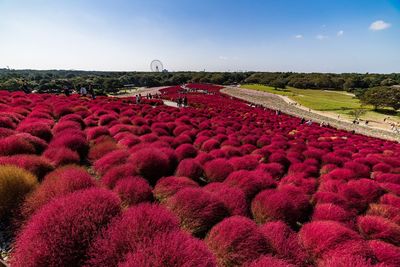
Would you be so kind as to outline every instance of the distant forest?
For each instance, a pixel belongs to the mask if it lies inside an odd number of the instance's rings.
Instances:
[[[331,73],[303,73],[281,72],[171,72],[163,73],[141,72],[116,72],[94,71],[60,70],[22,70],[0,69],[0,90],[18,90],[25,84],[30,88],[39,92],[54,92],[59,90],[64,86],[75,88],[92,84],[97,91],[108,92],[115,92],[127,85],[141,87],[145,86],[149,87],[169,85],[176,85],[190,82],[199,83],[209,83],[226,85],[247,83],[268,85],[277,88],[284,88],[287,86],[303,89],[319,89],[342,90],[356,92],[365,89],[376,87],[398,85],[400,84],[400,73],[386,74],[376,74],[368,73],[364,74],[352,73],[335,74]]]

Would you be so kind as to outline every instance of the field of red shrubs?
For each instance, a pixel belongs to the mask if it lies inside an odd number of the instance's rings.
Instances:
[[[357,135],[331,128],[301,124],[299,119],[245,103],[219,93],[220,86],[190,84],[191,91],[187,95],[190,108],[165,107],[159,100],[143,100],[141,104],[134,104],[134,98],[117,98],[99,97],[94,100],[77,96],[47,95],[0,91],[0,240],[4,252],[3,256],[12,267],[71,266],[138,266],[142,267],[173,266],[253,266],[321,266],[325,267],[400,266],[400,147],[398,143]],[[181,87],[162,89],[164,99],[175,99],[180,95]]]

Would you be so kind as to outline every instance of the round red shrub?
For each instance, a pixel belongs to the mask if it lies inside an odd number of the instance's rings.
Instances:
[[[127,163],[122,165],[118,165],[109,169],[102,177],[101,180],[102,184],[111,189],[113,189],[114,188],[117,181],[124,178],[137,176],[136,170],[132,164]]]
[[[281,178],[284,174],[285,173],[284,166],[278,163],[268,163],[266,164],[259,164],[258,168],[257,166],[257,170],[258,170],[269,173],[275,179]]]
[[[86,132],[88,140],[92,140],[96,139],[101,136],[109,136],[110,134],[110,133],[107,127],[103,126],[96,126],[98,127],[93,127],[86,129]]]
[[[45,123],[37,122],[33,122],[31,123],[24,123],[19,125],[17,129],[20,132],[24,132],[40,138],[48,142],[50,141],[53,135],[50,126]]]
[[[388,193],[390,194],[385,194],[380,198],[379,202],[383,204],[386,204],[391,205],[395,207],[400,208],[400,197],[397,196],[393,194]]]
[[[381,183],[390,183],[399,184],[400,186],[400,174],[384,173],[383,173],[375,176],[375,180]]]
[[[308,197],[300,190],[285,189],[275,190],[268,189],[261,192],[252,200],[251,207],[252,215],[257,223],[263,223],[271,221],[282,220],[294,227],[299,222],[303,222],[307,220],[310,212],[310,205]]]
[[[132,207],[123,212],[122,215],[114,219],[107,229],[100,234],[96,238],[92,243],[88,253],[86,265],[91,266],[103,267],[116,266],[125,258],[128,253],[136,251],[142,244],[146,244],[159,235],[179,231],[178,219],[172,214],[164,208],[159,205],[144,203]]]
[[[229,163],[233,166],[234,170],[253,170],[257,167],[259,163],[257,159],[255,157],[251,156],[245,156],[241,157],[234,157],[229,160]]]
[[[355,214],[351,212],[346,210],[341,207],[334,204],[328,203],[330,204],[319,204],[315,206],[312,218],[312,221],[318,221],[329,220],[339,222],[351,228],[353,228],[353,227],[355,223]]]
[[[91,146],[89,150],[88,157],[91,161],[95,161],[99,159],[105,155],[109,153],[118,149],[118,147],[115,141],[111,139],[107,140],[105,140],[101,142],[99,142]]]
[[[391,243],[399,247],[400,243],[400,226],[393,222],[387,219],[377,216],[368,215],[364,216],[357,217],[357,223],[359,231],[365,238],[370,239],[379,239],[386,242]]]
[[[118,149],[110,152],[98,159],[93,165],[95,170],[102,175],[103,175],[110,169],[115,166],[125,164],[129,158],[130,154],[127,150],[122,149]]]
[[[301,229],[299,233],[299,239],[302,245],[313,258],[314,260],[322,258],[328,252],[337,248],[347,242],[352,241],[362,241],[362,238],[355,232],[337,222],[331,221],[317,221],[305,224]]]
[[[270,266],[277,267],[294,267],[296,266],[284,260],[268,255],[267,256],[263,256],[252,262],[246,265],[246,267],[272,267]]]
[[[378,240],[369,240],[368,243],[374,254],[378,260],[380,262],[388,265],[389,266],[400,266],[400,249],[398,246]]]
[[[183,159],[178,165],[175,174],[177,176],[181,176],[188,177],[194,180],[199,181],[202,176],[203,176],[203,171],[204,173],[202,166],[194,159]]]
[[[209,152],[215,149],[218,149],[220,147],[220,143],[216,140],[214,139],[210,139],[202,143],[201,148],[202,151]]]
[[[205,186],[203,189],[213,194],[217,198],[222,201],[229,211],[230,215],[248,216],[249,211],[249,207],[247,203],[246,197],[244,193],[241,189],[237,188],[230,187],[223,183],[217,182],[213,182]]]
[[[49,160],[53,165],[57,167],[58,166],[70,164],[77,164],[80,162],[80,158],[78,153],[77,152],[65,147],[61,147],[55,148],[56,147],[51,147],[44,151],[43,156]]]
[[[282,221],[275,221],[263,224],[260,228],[260,230],[263,234],[269,244],[271,245],[272,249],[277,256],[286,260],[298,266],[304,266],[308,259],[308,256],[304,249],[300,246],[297,233],[295,232],[287,225]]]
[[[228,175],[234,171],[233,166],[225,159],[220,158],[222,159],[217,158],[219,159],[215,159],[208,162],[204,165],[204,170],[206,178],[210,181],[215,182],[220,182],[225,180],[228,176]]]
[[[248,171],[242,170],[238,171],[232,172],[224,182],[227,186],[238,188],[242,190],[245,195],[247,200],[251,200],[256,194],[263,190],[268,188],[272,188],[276,187],[276,183],[268,173],[264,173],[259,171]]]
[[[222,202],[211,194],[199,188],[186,188],[179,191],[166,202],[166,206],[180,219],[181,228],[197,236],[201,236],[208,232],[211,227],[229,215],[229,211]]]
[[[192,237],[186,233],[180,232],[172,232],[170,233],[160,234],[150,241],[138,247],[135,252],[128,254],[124,263],[117,265],[123,267],[139,266],[142,267],[167,266],[176,266],[211,267],[216,266],[215,258],[202,241]]]
[[[126,177],[128,178],[123,178],[117,181],[113,191],[117,193],[120,197],[123,205],[129,206],[138,204],[144,202],[152,201],[153,197],[152,189],[146,180],[140,177]]]
[[[232,216],[222,221],[213,227],[206,237],[205,242],[211,251],[216,257],[219,266],[241,266],[246,263],[250,262],[271,251],[270,245],[267,242],[255,223],[251,220],[245,217],[237,216]]]
[[[32,155],[15,155],[11,156],[5,157],[0,157],[0,165],[13,165],[24,169],[32,173],[36,176],[37,176],[39,180],[43,180],[42,179],[46,174],[54,169],[53,165],[45,158],[40,156]]]
[[[158,181],[154,188],[153,192],[154,196],[157,200],[161,202],[165,202],[166,201],[180,190],[185,188],[189,188],[199,187],[199,185],[194,181],[186,177],[180,177],[172,176],[170,177],[166,177],[159,180]]]
[[[27,140],[23,138],[18,136],[13,135],[11,136],[3,138],[5,139],[0,140],[0,156],[4,156],[20,154],[35,154],[36,152],[35,147]]]
[[[33,193],[28,196],[23,205],[22,212],[24,218],[28,218],[36,211],[56,197],[64,196],[70,193],[95,186],[95,181],[86,170],[82,167],[71,165],[59,168],[46,175],[42,182]]]
[[[190,144],[183,144],[176,148],[175,152],[178,159],[180,161],[187,158],[195,158],[197,155],[197,150]]]
[[[86,158],[89,148],[89,146],[85,138],[81,136],[68,134],[69,135],[64,135],[55,137],[50,143],[50,147],[66,147],[78,153],[82,159]]]
[[[64,197],[58,198],[42,208],[39,212],[34,215],[16,238],[14,249],[11,256],[11,266],[71,266],[82,265],[86,259],[87,252],[89,245],[98,232],[109,223],[112,218],[120,213],[120,205],[118,197],[108,191],[100,189],[89,189],[70,194]]]
[[[168,158],[161,150],[155,149],[146,148],[138,151],[131,155],[129,162],[133,165],[134,168],[137,173],[149,180],[150,184],[154,185],[158,179],[168,174],[169,168],[169,162]]]

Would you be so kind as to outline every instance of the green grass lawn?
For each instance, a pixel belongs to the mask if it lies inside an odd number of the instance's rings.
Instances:
[[[355,109],[361,108],[361,104],[359,100],[352,95],[344,91],[313,90],[309,89],[300,89],[289,87],[283,90],[277,90],[272,87],[254,84],[246,84],[241,86],[241,87],[286,96],[304,106],[305,107],[310,108],[314,110],[331,112],[342,115],[350,119],[352,118],[348,113]],[[368,120],[383,121],[384,118],[388,116],[385,112],[390,112],[390,108],[381,112],[374,111],[372,106],[364,106],[368,111],[366,114],[362,116],[362,119]],[[395,114],[390,117],[396,117],[397,120],[400,120],[399,114]]]

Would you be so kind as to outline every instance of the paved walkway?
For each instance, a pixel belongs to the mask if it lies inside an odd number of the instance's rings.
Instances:
[[[400,135],[390,131],[368,127],[363,125],[355,125],[349,122],[337,119],[310,111],[303,107],[299,107],[292,104],[288,101],[277,95],[265,92],[241,88],[235,87],[226,87],[220,92],[230,96],[238,98],[252,103],[261,105],[274,110],[280,110],[284,113],[298,117],[302,117],[308,120],[309,119],[317,123],[329,123],[330,126],[349,131],[354,131],[357,133],[369,136],[400,142]]]

